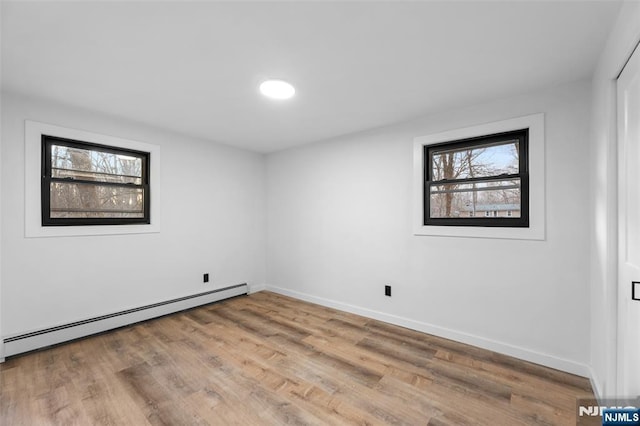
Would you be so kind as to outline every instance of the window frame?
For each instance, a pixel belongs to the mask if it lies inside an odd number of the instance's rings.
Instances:
[[[41,141],[42,152],[41,157],[42,170],[41,181],[41,194],[42,226],[83,226],[90,225],[105,226],[150,224],[150,153],[148,152],[66,138],[45,134],[41,134]],[[143,190],[143,217],[136,218],[51,218],[50,187],[52,182],[76,182],[82,184],[101,186],[110,186],[124,188],[139,188]],[[121,154],[142,159],[141,184],[119,183],[60,178],[52,176],[51,149],[52,145],[117,154]]]
[[[30,238],[82,237],[87,236],[106,236],[161,233],[162,227],[162,197],[161,160],[162,154],[160,145],[121,137],[103,133],[99,133],[30,120],[24,120],[24,142],[25,146],[24,165],[25,172],[24,181],[24,237]],[[150,210],[150,224],[133,224],[104,226],[96,225],[74,226],[42,226],[41,187],[42,165],[42,134],[75,140],[79,140],[114,147],[146,152],[150,153],[149,186],[151,195]],[[117,134],[124,130],[120,127],[113,127],[103,124],[100,128]]]
[[[471,125],[455,116],[450,120],[444,120],[452,127],[443,127],[442,123],[435,121],[428,125],[429,132],[413,138],[413,177],[411,226],[413,235],[423,237],[445,237],[526,240],[542,241],[546,239],[546,206],[545,151],[545,113],[535,113],[528,115],[494,121],[477,121]],[[511,131],[524,128],[529,128],[529,227],[493,227],[424,225],[424,146],[454,140]]]
[[[424,182],[423,187],[424,193],[423,226],[499,227],[507,228],[512,227],[529,227],[529,176],[528,153],[528,142],[529,128],[524,128],[510,131],[478,136],[470,138],[452,140],[423,146]],[[520,204],[521,208],[521,216],[517,217],[500,216],[497,211],[486,212],[484,217],[470,218],[463,217],[457,218],[452,217],[438,218],[430,217],[431,186],[446,184],[468,183],[493,181],[519,179],[521,190]],[[432,180],[432,156],[443,148],[449,149],[475,148],[487,145],[495,145],[503,141],[507,142],[514,139],[518,141],[519,169],[517,174],[505,174],[471,178]]]

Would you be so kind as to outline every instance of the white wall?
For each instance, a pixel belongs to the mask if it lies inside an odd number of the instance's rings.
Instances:
[[[4,343],[2,337],[2,290],[2,243],[1,245],[2,237],[2,227],[0,226],[0,361],[4,361]],[[2,220],[2,193],[2,154],[1,143],[0,145],[0,224]],[[1,119],[2,115],[2,111],[3,97],[0,91],[0,138],[1,136],[2,126]],[[0,55],[0,83],[2,80],[2,55]],[[2,18],[2,7],[0,7],[0,23]],[[1,32],[0,33],[0,46],[2,45]]]
[[[596,390],[601,397],[612,397],[617,395],[616,383],[617,283],[617,170],[616,127],[616,88],[615,81],[632,51],[640,39],[640,2],[627,2],[622,5],[619,15],[599,60],[592,82],[593,99],[591,117],[591,185],[592,189],[591,256],[591,362]]]
[[[288,294],[451,337],[587,376],[589,356],[589,122],[590,88],[588,82],[579,82],[528,95],[434,115],[403,124],[267,155],[267,287]],[[546,115],[547,236],[545,241],[505,240],[412,236],[412,149],[413,137],[540,112]],[[383,284],[393,285],[393,297],[383,296]]]
[[[245,282],[252,286],[263,286],[265,273],[264,236],[264,156],[257,154],[140,125],[78,109],[4,93],[3,98],[2,121],[2,202],[1,219],[2,245],[1,249],[2,335],[7,336],[169,299]],[[161,145],[162,222],[160,233],[152,234],[45,238],[25,238],[25,190],[24,123],[26,119]],[[201,275],[210,272],[212,283],[203,284]]]

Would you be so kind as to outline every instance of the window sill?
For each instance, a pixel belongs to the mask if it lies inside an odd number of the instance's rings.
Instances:
[[[41,226],[37,227],[27,227],[25,236],[28,238],[51,237],[84,236],[114,235],[133,234],[160,233],[159,226],[151,225],[115,225],[93,226],[54,226],[45,227]]]
[[[414,229],[414,235],[419,236],[463,237],[472,238],[514,239],[527,240],[545,240],[544,228],[532,224],[529,228],[510,228],[488,227],[436,226],[420,226]]]

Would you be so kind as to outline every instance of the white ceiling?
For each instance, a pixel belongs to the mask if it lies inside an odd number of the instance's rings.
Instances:
[[[2,2],[2,89],[41,97],[260,152],[268,152],[398,122],[440,110],[504,97],[589,77],[620,6],[619,1],[405,2],[116,2],[47,2]],[[287,79],[297,87],[297,95],[292,101],[272,101],[259,96],[257,86],[265,78]]]

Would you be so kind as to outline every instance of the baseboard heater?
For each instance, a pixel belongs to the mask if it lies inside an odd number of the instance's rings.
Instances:
[[[237,296],[248,294],[248,285],[244,283],[165,301],[79,321],[4,338],[5,357],[22,353],[102,332],[173,313]]]

